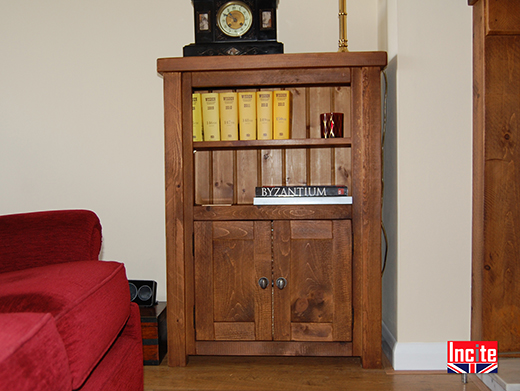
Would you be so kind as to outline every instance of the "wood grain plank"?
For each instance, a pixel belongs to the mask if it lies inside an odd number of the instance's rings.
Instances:
[[[334,299],[333,304],[333,332],[332,339],[335,341],[352,341],[352,225],[350,220],[339,220],[333,222],[333,232],[334,234],[332,254],[332,267],[334,271],[333,278],[333,295]]]
[[[387,63],[387,56],[386,52],[351,52],[341,53],[303,53],[275,54],[248,56],[232,56],[161,58],[157,60],[157,70],[159,73],[184,71],[197,72],[208,70],[228,71],[245,70],[282,69],[325,68],[348,67],[364,66],[369,67],[373,66],[381,69],[385,67]],[[224,86],[235,85],[235,82]]]
[[[288,220],[273,221],[273,282],[280,278],[285,278],[289,283],[287,287],[281,290],[275,287],[273,293],[273,304],[274,340],[279,341],[289,341],[291,338],[291,330],[290,326],[291,318],[291,310],[290,305],[292,287],[291,262],[290,224],[290,223]]]
[[[518,320],[520,319],[520,265],[519,261],[520,247],[520,232],[517,228],[520,224],[520,161],[518,145],[520,138],[520,36],[508,36],[487,36],[486,42],[485,116],[484,189],[484,253],[482,277],[482,308],[483,314],[482,325],[483,337],[499,341],[501,352],[511,352],[520,351],[520,329]]]
[[[194,208],[194,220],[272,220],[291,219],[295,220],[312,219],[329,219],[333,220],[338,219],[347,219],[352,217],[352,205],[290,205],[268,206],[237,205],[235,206],[198,206]]]
[[[305,185],[307,182],[307,153],[305,149],[287,149],[285,152],[285,176],[284,180],[286,185]],[[306,114],[307,102],[306,88],[290,88],[292,99],[292,111],[293,109],[292,121],[291,138],[296,139],[306,139],[308,127]]]
[[[196,340],[215,340],[215,333],[213,323],[214,304],[213,299],[213,248],[212,244],[213,236],[212,222],[194,222],[195,249],[194,264],[195,298]]]
[[[173,366],[186,366],[186,316],[185,301],[186,297],[184,288],[185,284],[184,243],[184,179],[183,152],[182,148],[183,142],[183,114],[181,73],[164,74],[165,139],[165,191],[166,213],[166,235],[167,275],[168,283],[172,288],[167,291],[168,310],[168,341],[169,351],[173,352],[169,357],[169,363]]]
[[[234,204],[234,172],[235,168],[234,151],[214,151],[213,153],[212,166],[213,170],[212,177],[213,182],[212,183],[213,188],[212,195],[212,203],[217,204]]]
[[[214,310],[213,314],[215,322],[254,322],[255,318],[255,294],[256,274],[254,264],[254,244],[252,240],[214,240],[213,245],[213,304]]]
[[[332,323],[297,323],[293,322],[291,325],[292,341],[333,341],[333,328]]]
[[[236,221],[232,222],[213,222],[213,239],[215,240],[219,239],[236,240],[252,240],[254,237],[254,229],[253,222],[249,221]]]
[[[216,340],[226,340],[230,341],[239,340],[244,340],[253,341],[255,338],[255,326],[254,322],[217,322],[214,324],[215,328],[215,336]]]
[[[271,221],[254,221],[254,228],[255,233],[254,244],[254,261],[256,274],[255,279],[256,282],[265,277],[269,280],[269,284],[266,289],[262,289],[257,283],[255,286],[255,339],[268,341],[273,339],[272,326],[272,289],[271,284],[272,278]]]
[[[320,113],[331,112],[331,89],[328,87],[315,87],[309,89],[309,99],[308,108],[309,114],[310,132],[309,137],[314,138],[321,139],[320,120]],[[332,169],[331,165],[332,153],[330,149],[326,148],[319,148],[310,150],[310,157],[309,168],[310,172],[309,181],[309,185],[332,185]]]
[[[242,80],[240,87],[259,87],[288,86],[296,84],[348,84],[351,73],[341,68],[306,69],[308,70],[297,69],[283,70],[238,70],[232,73],[224,71],[217,71],[199,72],[195,74],[193,81],[195,88],[217,88],[235,84],[238,77]]]
[[[267,342],[260,342],[254,341],[240,342],[238,341],[222,342],[200,341],[196,343],[198,355],[227,355],[246,356],[250,355],[261,356],[318,356],[334,356],[339,357],[352,355],[352,343],[326,342],[277,341]]]
[[[353,166],[353,183],[357,184],[352,193],[356,201],[353,206],[354,264],[353,298],[354,310],[354,354],[362,356],[363,368],[381,368],[381,321],[381,225],[381,149],[380,130],[381,126],[380,109],[381,100],[380,93],[380,71],[373,68],[353,68],[352,73],[352,98]]]

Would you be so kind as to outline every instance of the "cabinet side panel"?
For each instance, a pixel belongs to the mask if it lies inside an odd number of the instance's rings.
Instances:
[[[518,228],[520,224],[520,148],[518,141],[520,137],[520,36],[495,36],[486,37],[485,112],[484,232],[484,263],[482,291],[482,310],[484,314],[482,324],[483,338],[499,341],[501,352],[520,352],[520,283],[520,232]]]
[[[186,366],[186,327],[185,296],[184,231],[184,179],[183,152],[182,148],[183,142],[183,107],[181,73],[164,73],[165,138],[165,191],[166,213],[166,246],[167,268],[167,285],[168,317],[170,321],[168,327],[168,339],[169,349],[172,353],[169,357],[169,366]]]
[[[354,354],[361,356],[364,368],[381,368],[381,161],[380,72],[379,68],[352,68],[352,88],[353,176],[353,181],[356,185],[353,190],[354,272],[355,278],[353,282],[354,295],[353,299],[355,312],[353,344]]]

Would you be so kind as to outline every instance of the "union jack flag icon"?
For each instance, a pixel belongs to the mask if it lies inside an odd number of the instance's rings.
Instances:
[[[492,364],[473,364],[465,363],[467,364],[461,363],[454,364],[452,363],[447,363],[447,373],[456,373],[460,374],[471,373],[471,374],[476,373],[498,373],[498,366],[496,363]]]
[[[498,373],[498,341],[448,341],[447,360],[447,373],[467,374],[486,373]]]

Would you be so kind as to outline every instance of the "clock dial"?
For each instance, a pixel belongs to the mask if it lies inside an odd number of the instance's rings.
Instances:
[[[223,33],[231,37],[239,37],[245,34],[251,28],[253,20],[253,16],[250,8],[245,4],[239,1],[230,1],[222,6],[219,10],[217,16],[217,20],[218,26]]]

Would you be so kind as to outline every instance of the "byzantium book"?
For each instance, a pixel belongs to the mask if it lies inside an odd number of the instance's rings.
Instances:
[[[348,196],[348,188],[345,186],[264,186],[255,188],[255,197],[322,197],[343,197]]]

